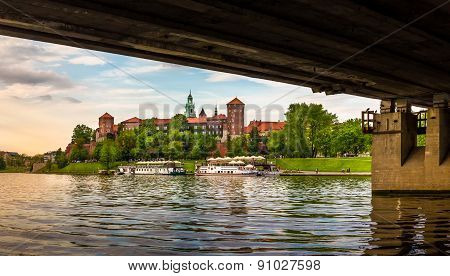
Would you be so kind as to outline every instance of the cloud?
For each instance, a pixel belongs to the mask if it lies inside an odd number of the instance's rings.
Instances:
[[[63,100],[70,103],[81,103],[82,101],[73,97],[62,97],[62,101]]]
[[[94,56],[80,56],[71,59],[67,61],[72,64],[83,65],[91,66],[96,65],[102,65],[106,63],[106,62],[98,57]]]
[[[1,82],[7,85],[17,84],[40,85],[48,85],[58,89],[67,88],[71,88],[75,86],[67,76],[56,73],[52,71],[45,71],[28,68],[24,66],[5,66],[0,61],[0,82]]]
[[[73,97],[65,96],[67,97],[58,97],[47,94],[43,95],[42,95],[34,97],[22,97],[14,95],[10,97],[18,102],[29,103],[43,103],[48,102],[75,103],[73,104],[81,103],[81,101]]]

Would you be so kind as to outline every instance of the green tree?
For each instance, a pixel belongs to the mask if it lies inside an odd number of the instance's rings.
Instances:
[[[59,168],[63,168],[68,165],[68,161],[64,152],[59,148],[56,153],[55,157],[55,161],[58,167]]]
[[[248,150],[250,155],[255,155],[259,154],[259,143],[261,139],[260,138],[258,130],[256,126],[253,126],[253,127],[249,136],[248,143]]]
[[[185,115],[181,114],[176,114],[171,120],[169,125],[169,129],[174,130],[183,131],[187,129],[187,120]]]
[[[333,143],[334,138],[334,134],[333,127],[326,127],[321,130],[317,133],[317,137],[316,148],[318,153],[320,153],[325,157],[329,157],[334,156],[336,155],[336,151]]]
[[[182,154],[183,145],[181,141],[172,141],[167,144],[168,145],[163,146],[163,152],[166,158],[171,159],[171,160],[178,159]]]
[[[228,153],[228,155],[232,157],[237,156],[243,156],[248,155],[247,148],[247,140],[244,134],[240,136],[236,137],[235,138],[231,140],[231,148],[229,148]]]
[[[74,128],[72,136],[72,142],[74,142],[78,144],[83,144],[88,143],[90,142],[94,132],[91,128],[83,124],[79,124]]]
[[[106,140],[103,144],[100,153],[100,162],[109,170],[112,166],[112,165],[117,159],[118,155],[118,151],[116,147],[114,142],[110,140]]]
[[[281,156],[285,154],[285,132],[283,131],[273,131],[269,133],[269,136],[267,142],[267,147],[271,156],[277,157]]]
[[[343,154],[346,153],[351,153],[357,155],[361,153],[371,151],[371,135],[363,134],[361,130],[361,119],[350,119],[336,126],[334,133],[334,145],[336,152]]]
[[[4,159],[2,158],[4,157],[0,157],[0,170],[2,170],[6,169],[6,163]]]
[[[307,106],[308,111],[306,119],[307,131],[307,135],[311,150],[311,157],[317,157],[317,144],[321,133],[325,129],[331,127],[333,123],[337,123],[337,118],[335,114],[330,113],[326,110],[325,110],[321,104],[311,104]]]
[[[100,153],[102,148],[103,142],[99,142],[95,144],[97,145],[96,146],[93,153],[93,158],[97,160],[101,159],[100,158]]]
[[[132,130],[128,130],[126,131],[122,131],[119,135],[117,139],[117,143],[120,154],[122,160],[129,160],[134,157],[133,154],[133,150],[136,146],[137,140],[136,133]]]
[[[83,161],[87,159],[89,155],[88,151],[81,145],[75,144],[75,145],[72,149],[70,156],[70,160],[73,161]]]
[[[285,154],[289,157],[310,157],[311,155],[310,148],[307,139],[306,131],[307,127],[308,105],[304,103],[300,104],[292,104],[290,105],[286,114],[286,125],[284,130],[286,139],[285,142],[286,147],[285,150]]]

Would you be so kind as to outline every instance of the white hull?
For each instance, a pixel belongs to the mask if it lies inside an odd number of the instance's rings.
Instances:
[[[247,168],[243,166],[223,166],[210,165],[206,166],[202,166],[198,168],[195,174],[197,176],[257,176],[258,171],[253,167],[253,168]]]
[[[135,166],[119,166],[118,170],[118,174],[129,175],[183,175],[185,174],[185,170],[183,168],[179,167],[166,167],[162,166],[142,165],[137,165]]]

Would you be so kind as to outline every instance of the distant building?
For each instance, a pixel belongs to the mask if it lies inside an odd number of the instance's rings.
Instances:
[[[244,132],[245,134],[249,134],[251,133],[253,128],[256,127],[260,136],[265,136],[272,131],[277,131],[282,130],[285,126],[286,123],[281,121],[275,122],[256,120],[254,120],[249,123],[249,125],[244,128]]]
[[[44,153],[43,157],[44,163],[50,162],[54,163],[56,160],[56,151],[50,151],[46,153]]]
[[[110,113],[104,113],[99,119],[99,127],[96,131],[96,142],[100,142],[106,139],[106,138],[110,138],[114,139],[117,135],[118,131],[118,126],[114,124],[114,117],[109,114]]]
[[[217,148],[222,156],[227,152],[225,143],[228,137],[233,138],[245,134],[250,134],[252,130],[255,126],[261,136],[266,136],[269,132],[283,129],[286,122],[271,122],[256,120],[250,122],[248,126],[244,126],[245,104],[240,100],[237,97],[227,103],[227,115],[219,113],[216,105],[213,116],[209,117],[202,107],[197,118],[196,114],[194,100],[190,90],[185,107],[185,113],[188,129],[194,133],[200,133],[214,135],[221,138]],[[103,141],[108,138],[115,139],[118,135],[119,131],[136,129],[143,123],[142,119],[135,117],[123,121],[117,125],[113,123],[115,118],[108,113],[105,113],[98,119],[99,125],[95,132],[95,140],[82,146],[92,155],[97,143]],[[168,132],[171,119],[166,119],[154,118],[154,123],[158,131]],[[67,147],[65,152],[69,157],[75,145],[71,143]]]
[[[131,130],[137,128],[141,125],[142,121],[142,120],[136,117],[134,117],[120,123],[119,126],[120,126],[119,129],[124,130]]]
[[[170,123],[171,121],[171,119],[160,119],[156,118],[154,119],[154,123],[155,125],[157,130],[163,131],[167,131]]]
[[[245,104],[236,97],[231,101],[227,104],[227,128],[228,134],[231,138],[242,135],[244,130],[244,114]]]

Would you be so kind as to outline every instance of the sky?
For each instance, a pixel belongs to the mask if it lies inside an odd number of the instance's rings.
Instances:
[[[320,103],[329,111],[336,114],[340,121],[358,117],[365,108],[378,109],[380,101],[347,95],[338,95],[326,96],[322,93],[313,94],[310,88],[183,66],[89,50],[9,37],[0,36],[0,151],[12,151],[32,155],[66,147],[70,140],[73,128],[78,124],[85,124],[95,129],[98,125],[98,117],[107,112],[114,116],[117,123],[135,116],[143,119],[152,117],[169,118],[175,114],[184,112],[184,104],[191,89],[198,114],[203,106],[208,116],[212,115],[215,105],[218,104],[219,112],[226,114],[226,104],[236,96],[246,104],[245,121],[256,119],[279,121],[284,119],[284,114],[290,103]]]

